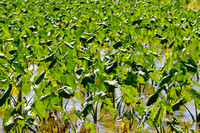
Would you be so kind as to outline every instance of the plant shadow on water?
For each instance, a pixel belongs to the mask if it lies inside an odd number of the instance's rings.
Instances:
[[[97,129],[97,132],[114,132],[118,133],[122,132],[122,123],[124,123],[120,120],[113,121],[113,115],[112,117],[109,113],[105,114],[101,113],[103,112],[98,112],[98,118],[102,117],[102,119],[95,124]],[[72,122],[77,123],[77,129],[83,126],[82,125],[81,123],[84,121],[77,121],[77,117],[74,113],[74,111],[83,109],[82,108],[82,103],[84,102],[84,98],[80,98],[82,99],[80,100],[76,98],[72,98],[74,99],[65,100],[62,105],[66,105],[66,108],[64,108],[64,111],[68,113],[70,118]],[[178,120],[185,123],[194,123],[189,127],[199,132],[200,124],[197,123],[199,122],[192,122],[192,119],[190,115],[187,110],[183,107],[181,107],[180,110],[175,112],[174,115],[177,119]],[[187,106],[189,110],[190,110],[192,114],[196,114],[195,113],[194,101],[190,101],[192,102],[188,102],[185,106]],[[158,70],[164,66],[165,60],[166,58],[163,54],[162,58],[162,62],[156,61],[157,70]],[[38,74],[37,69],[37,65],[32,65],[28,68],[33,72],[33,76]],[[26,99],[29,100],[33,101],[33,99],[31,99],[35,94],[34,90],[32,88],[30,92],[28,95],[24,95],[28,98]],[[115,93],[116,97],[120,97],[121,95],[121,90],[118,88],[116,88]],[[155,131],[155,130],[151,128],[148,124],[144,124],[144,130],[146,129],[149,131]],[[101,50],[102,60],[103,60],[105,53],[102,51]],[[89,117],[87,118],[91,119],[91,122],[93,122],[92,119],[93,119],[91,114],[87,116]],[[194,85],[192,85],[194,89],[198,90],[198,86]],[[149,89],[150,91],[149,93],[153,93],[150,89],[147,88],[146,90],[146,94],[147,93]],[[137,126],[137,122],[136,120],[134,124],[133,124],[136,129]],[[3,124],[3,119],[0,118],[0,123],[1,125]],[[141,94],[145,97],[147,97],[145,93],[143,93]],[[1,127],[0,130],[3,130],[3,126],[2,126]],[[133,129],[129,130],[130,132],[134,131]],[[147,83],[151,84],[151,80]],[[29,80],[33,81],[33,78]],[[39,85],[38,85],[34,87],[39,87]],[[116,105],[117,103],[119,101],[116,101]],[[33,88],[34,86],[30,87]],[[103,117],[101,116],[106,115]],[[143,102],[146,103],[146,102],[147,101]]]
[[[110,132],[122,133],[133,132],[155,132],[159,133],[170,132],[192,132],[199,131],[200,114],[199,69],[200,64],[199,57],[199,42],[200,38],[199,19],[199,11],[186,9],[187,0],[163,0],[159,2],[151,0],[119,1],[72,1],[52,0],[47,2],[39,1],[35,2],[29,1],[24,1],[21,3],[18,1],[5,0],[0,3],[0,9],[2,14],[0,21],[0,132],[4,130],[7,132],[73,132],[77,133]]]

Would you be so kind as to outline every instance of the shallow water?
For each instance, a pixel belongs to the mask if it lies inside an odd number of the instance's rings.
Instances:
[[[0,133],[3,133],[3,125],[2,127],[3,123],[3,119],[0,118]]]
[[[122,121],[116,121],[115,125],[113,122],[113,117],[109,115],[105,115],[102,120],[97,122],[96,126],[97,128],[97,132],[102,133],[100,132],[114,133],[112,132],[119,133],[121,132],[121,127]],[[75,122],[75,118],[74,120],[73,118],[77,117],[73,114],[74,110],[80,110],[82,109],[82,105],[81,104],[83,101],[76,99],[72,99],[68,102],[66,110],[65,111],[70,114],[70,117],[74,123]],[[174,112],[174,116],[176,116],[178,120],[179,120],[186,123],[188,122],[192,123],[192,119],[189,113],[186,109],[182,107],[179,111]],[[186,105],[190,110],[193,115],[195,115],[195,110],[193,104],[193,102],[189,102],[191,103],[187,103]],[[199,127],[196,126],[196,123],[193,123],[191,126],[192,129],[197,130],[195,129]],[[150,129],[148,130],[152,131],[147,123],[146,125],[145,123],[144,129]],[[116,95],[119,95],[120,93],[120,89],[116,90]],[[0,133],[3,133],[3,128],[4,127],[0,126]],[[98,119],[104,114],[99,113],[98,114]],[[0,117],[0,125],[4,124],[3,123],[3,121]],[[93,121],[93,119],[91,115],[89,115],[90,120]],[[33,95],[27,95],[30,97]],[[65,100],[64,104],[64,106],[66,102]],[[32,90],[32,94],[34,93]]]
[[[118,133],[122,132],[121,131],[122,120],[117,120],[114,124],[113,122],[113,118],[111,115],[107,114],[104,116],[102,120],[97,122],[96,125],[97,132],[102,133],[100,132],[114,133],[112,132]],[[75,118],[76,118],[75,114],[73,112],[76,110],[81,110],[82,108],[81,102],[82,104],[84,100],[84,98],[83,98],[80,100],[76,98],[75,98],[68,100],[68,104],[67,101],[67,100],[63,102],[64,106],[67,102],[67,104],[66,108],[64,108],[65,111],[70,114],[70,117],[73,122],[77,121],[76,120]],[[182,108],[178,111],[175,111],[174,114],[177,118],[179,120],[182,122],[189,123],[187,122],[191,123],[191,128],[195,130],[196,131],[198,130],[198,126],[195,122],[193,123],[192,124],[192,119],[188,111],[183,107],[180,107]],[[29,70],[33,71],[33,75],[31,79],[29,80],[33,81],[35,75],[38,74],[37,69],[38,67],[35,65],[30,65]],[[194,116],[195,118],[195,110],[193,100],[192,102],[188,102],[186,105],[191,112]],[[162,62],[156,61],[157,70],[164,66],[164,65],[166,58],[165,56],[162,56]],[[26,95],[27,100],[28,100],[33,96],[35,95],[33,88],[33,86],[32,86],[30,94]],[[120,97],[121,95],[121,91],[118,87],[115,91],[116,98]],[[150,131],[154,131],[148,124],[144,124],[144,129],[148,129]],[[102,61],[105,55],[103,50],[100,51],[101,55],[101,59]],[[192,87],[198,91],[199,87],[192,84]],[[98,120],[103,114],[100,112],[98,112]],[[3,119],[1,117],[0,119],[0,125],[4,124],[3,123]],[[3,128],[4,127],[0,126],[0,133],[3,133]],[[93,119],[91,115],[88,115],[88,116],[92,122],[93,120]],[[134,127],[137,127],[134,124],[133,129],[134,131]],[[35,88],[40,87],[38,86],[34,86]],[[151,84],[151,81],[149,81],[149,84]],[[145,94],[144,97],[146,98]],[[34,99],[30,100],[33,101],[33,100]],[[80,121],[79,121],[80,123],[82,122]]]

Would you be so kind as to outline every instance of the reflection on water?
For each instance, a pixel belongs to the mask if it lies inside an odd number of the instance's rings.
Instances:
[[[122,121],[118,121],[118,119],[114,124],[113,120],[113,116],[106,114],[101,120],[97,122],[96,126],[97,128],[97,132],[104,132],[111,133],[115,132],[116,133],[120,133],[121,131],[121,129]],[[64,109],[69,115],[73,123],[74,122],[78,119],[76,119],[76,115],[74,113],[75,110],[82,110],[82,104],[84,100],[84,98],[83,98],[80,100],[74,97],[73,99],[70,99],[63,102],[64,106],[65,104],[66,106]],[[183,107],[180,107],[182,108],[178,111],[176,111],[175,110],[174,115],[177,119],[179,121],[187,123],[192,123],[192,119],[188,111]],[[37,65],[32,64],[28,69],[33,72],[33,75],[30,80],[32,81],[34,80],[34,76],[38,74],[37,69],[38,68]],[[194,101],[190,101],[192,102],[188,102],[186,105],[191,112],[194,116],[195,118],[195,112]],[[158,70],[163,67],[165,62],[166,58],[165,56],[162,56],[162,62],[156,61],[157,70]],[[35,94],[33,88],[34,87],[32,85],[30,94],[26,95],[25,95],[28,101],[32,96],[36,95]],[[116,98],[120,97],[121,95],[121,91],[118,87],[115,91]],[[191,126],[191,129],[193,129],[196,131],[197,131],[199,127],[198,127],[197,123],[194,122]],[[3,127],[1,126],[3,123],[3,119],[0,118],[0,133],[4,132],[3,131]],[[148,124],[144,124],[144,129],[148,129],[149,131],[153,131]],[[104,50],[100,50],[101,58],[102,61],[105,55]],[[191,85],[195,90],[199,91],[199,87],[193,84]],[[99,110],[98,108],[98,120],[103,114]],[[92,122],[93,120],[93,119],[91,115],[88,115],[88,116]],[[136,121],[134,126],[133,124],[133,128],[134,127],[138,126],[135,124],[137,123]],[[149,80],[149,83],[151,83],[151,80]],[[34,86],[35,87],[40,87],[38,86]],[[145,98],[146,98],[145,94],[144,97]],[[80,121],[79,121],[80,123],[82,122]],[[196,80],[198,79],[193,79]]]
[[[114,124],[113,118],[114,117],[109,114],[104,114],[101,112],[100,111],[100,107],[99,105],[98,112],[98,119],[102,118],[101,120],[97,122],[96,126],[97,128],[97,132],[101,133],[104,132],[110,133],[117,132],[115,133],[119,132],[120,133],[121,127],[121,121],[116,121]],[[72,98],[74,99],[67,100],[63,102],[64,106],[67,102],[67,105],[65,109],[65,110],[69,115],[71,120],[75,123],[75,122],[77,119],[76,120],[76,116],[73,112],[76,110],[82,110],[82,104],[84,100],[84,99],[79,100],[76,98]],[[120,89],[118,87],[116,90],[116,97],[120,97],[121,93]],[[93,118],[91,114],[90,113],[87,117],[92,121],[90,122],[93,122]],[[105,115],[104,117],[101,116]],[[80,123],[82,122],[80,121],[79,121]]]
[[[2,127],[3,123],[3,119],[0,118],[0,133],[3,133],[3,125]]]

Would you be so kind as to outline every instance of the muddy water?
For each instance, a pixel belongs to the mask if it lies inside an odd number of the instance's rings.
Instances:
[[[3,129],[2,125],[3,123],[3,119],[0,118],[0,133],[3,133]]]
[[[121,132],[121,128],[122,122],[123,121],[117,120],[114,122],[113,123],[113,118],[111,115],[107,114],[101,119],[101,120],[96,123],[97,132],[101,133],[102,132],[111,133],[116,132],[114,133],[119,133]],[[74,99],[70,99],[67,105],[67,108],[65,108],[65,111],[70,114],[70,118],[74,123],[77,119],[73,112],[76,110],[82,110],[82,106],[81,103],[83,103],[84,98],[83,98],[80,100],[79,100],[75,98]],[[176,118],[182,122],[189,123],[192,123],[191,125],[190,125],[192,129],[194,129],[196,132],[198,129],[198,125],[195,123],[193,123],[192,122],[192,119],[188,111],[183,107],[180,107],[182,108],[178,111],[174,112],[174,116],[176,116]],[[195,118],[195,110],[193,101],[186,104],[186,105],[194,116]],[[36,65],[32,65],[28,68],[34,73],[33,77],[37,74],[37,67]],[[159,67],[156,69],[160,69],[163,65],[164,67],[165,57],[164,55],[163,58],[162,62],[157,61],[156,65]],[[0,116],[0,133],[3,133],[3,127],[1,126],[3,123],[3,116],[4,115]],[[116,98],[117,98],[121,96],[121,92],[119,88],[117,88],[115,92]],[[26,95],[27,99],[30,99],[33,95],[34,97],[34,93],[33,88],[30,93],[31,94]],[[153,129],[148,126],[148,124],[144,124],[144,129],[148,129],[150,131],[154,131]],[[105,115],[100,112],[98,112],[98,119],[103,115]],[[103,59],[105,55],[102,50],[101,55],[101,59]],[[134,126],[135,128],[137,123],[136,121],[133,125],[133,130],[129,132],[135,131],[134,130]],[[192,87],[196,89],[198,91],[199,88],[197,86],[193,85]],[[93,121],[93,119],[91,115],[89,115],[90,120]],[[29,79],[33,82],[33,78]],[[67,101],[64,101],[64,105],[65,105]],[[81,123],[81,121],[78,122]]]
[[[121,129],[122,121],[118,120],[114,122],[116,123],[113,122],[113,117],[110,115],[106,114],[101,121],[98,121],[96,125],[97,129],[97,132],[101,133],[105,132],[107,133],[111,133],[115,132],[116,133],[120,133],[121,131]],[[67,107],[65,110],[66,112],[70,114],[70,117],[73,122],[74,122],[77,120],[75,115],[72,113],[76,110],[81,110],[82,108],[81,102],[82,103],[84,102],[82,101],[77,99],[73,99],[68,102]],[[192,119],[189,113],[185,108],[181,107],[180,111],[178,111],[174,112],[174,116],[176,116],[178,120],[179,120],[186,123],[192,123]],[[193,115],[195,115],[195,110],[193,104],[193,102],[191,102],[186,104],[186,106],[189,108]],[[195,124],[197,123],[193,123],[191,126],[191,128],[197,131],[198,129],[198,125]],[[149,124],[145,124],[144,130],[145,129],[149,129],[147,130],[154,131],[147,125]],[[120,95],[120,90],[118,89],[116,89],[116,95]],[[3,133],[3,128],[4,127],[0,126],[0,133]],[[99,112],[98,115],[98,120],[103,114]],[[3,121],[0,117],[0,125],[4,124],[3,123]],[[91,115],[89,115],[90,120],[93,121],[93,120]],[[136,127],[137,126],[135,122],[135,126],[132,127],[134,131],[134,127]],[[33,95],[29,95],[30,97]],[[33,91],[32,94],[34,93]],[[65,105],[65,102],[64,103]]]

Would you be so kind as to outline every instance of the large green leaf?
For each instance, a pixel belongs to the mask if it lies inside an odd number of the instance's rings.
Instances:
[[[37,98],[35,98],[34,101],[34,106],[38,114],[44,118],[46,117],[46,108],[42,101],[41,101]]]
[[[164,116],[166,108],[162,106],[160,107],[159,108],[153,120],[153,121],[155,125],[159,125],[161,121],[162,123]]]
[[[93,36],[89,38],[86,42],[88,45],[88,43],[92,43],[96,37],[97,36]]]
[[[121,88],[122,92],[126,95],[132,100],[135,102],[137,101],[137,97],[135,96],[138,96],[138,92],[137,91],[134,87],[130,86],[122,86]]]
[[[19,82],[17,82],[15,86],[18,87],[22,88],[20,87],[22,87],[23,79],[21,78]]]
[[[44,96],[41,96],[40,101],[44,101],[51,97],[51,94],[48,94]]]
[[[169,74],[163,77],[162,78],[159,83],[159,85],[161,88],[164,84],[169,83],[170,79],[171,81],[172,75]]]
[[[196,105],[197,109],[200,109],[200,93],[195,90],[196,89],[190,88],[189,89],[189,95],[190,93],[192,97],[196,102],[197,104]]]
[[[39,61],[43,62],[42,61],[48,62],[49,61],[53,61],[55,54],[56,53],[53,53],[45,57],[40,59]]]
[[[79,39],[82,43],[86,43],[87,39],[88,40],[85,36],[81,36]]]
[[[3,106],[3,105],[6,101],[10,94],[12,89],[12,82],[10,82],[8,87],[4,93],[0,98],[0,107]]]
[[[119,41],[117,42],[112,46],[116,49],[117,49],[122,46],[122,42],[121,41]]]
[[[51,62],[49,66],[49,70],[50,69],[56,64],[57,58],[56,56],[55,59],[52,61]]]
[[[115,72],[115,70],[117,67],[117,61],[114,61],[110,62],[112,61],[107,61],[105,64],[104,68],[105,72],[109,74],[109,73],[114,72]]]
[[[159,87],[161,88],[157,88],[159,89],[153,94],[151,96],[148,100],[147,105],[148,106],[149,106],[155,103],[157,100],[160,94],[164,87]]]
[[[7,60],[6,56],[2,53],[0,53],[0,59],[1,63],[6,63],[7,61]]]
[[[127,78],[125,80],[125,84],[130,85],[132,85],[134,88],[137,84],[137,76],[136,75],[131,73],[132,72],[128,72],[127,74]]]
[[[90,113],[93,108],[93,101],[85,101],[83,105],[83,108],[82,113],[83,117],[85,117]]]
[[[75,43],[76,42],[68,43],[64,41],[64,44],[70,48],[70,49],[74,49],[74,46],[73,46]]]
[[[58,93],[60,97],[63,97],[68,99],[69,98],[74,96],[74,93],[72,88],[68,86],[65,86],[61,87],[59,90],[58,88]]]
[[[46,72],[45,70],[36,80],[35,83],[37,85],[44,79]]]
[[[4,125],[4,129],[8,132],[12,131],[14,124],[15,126],[14,118],[12,116]]]
[[[82,84],[85,88],[88,83],[94,84],[95,82],[95,74],[91,73],[86,73],[88,74],[85,74],[82,80],[81,84]]]
[[[187,101],[185,98],[183,98],[181,99],[172,106],[173,111],[175,111],[180,110],[180,106],[184,105]]]
[[[104,83],[107,88],[108,92],[114,92],[115,87],[116,88],[119,88],[120,86],[117,80],[107,80],[105,81],[104,82]]]
[[[23,66],[22,67],[21,63],[17,62],[13,62],[13,65],[16,71],[22,75],[26,74],[26,73]]]
[[[197,72],[197,67],[192,64],[184,63],[184,64],[186,67],[188,72],[195,73]]]

